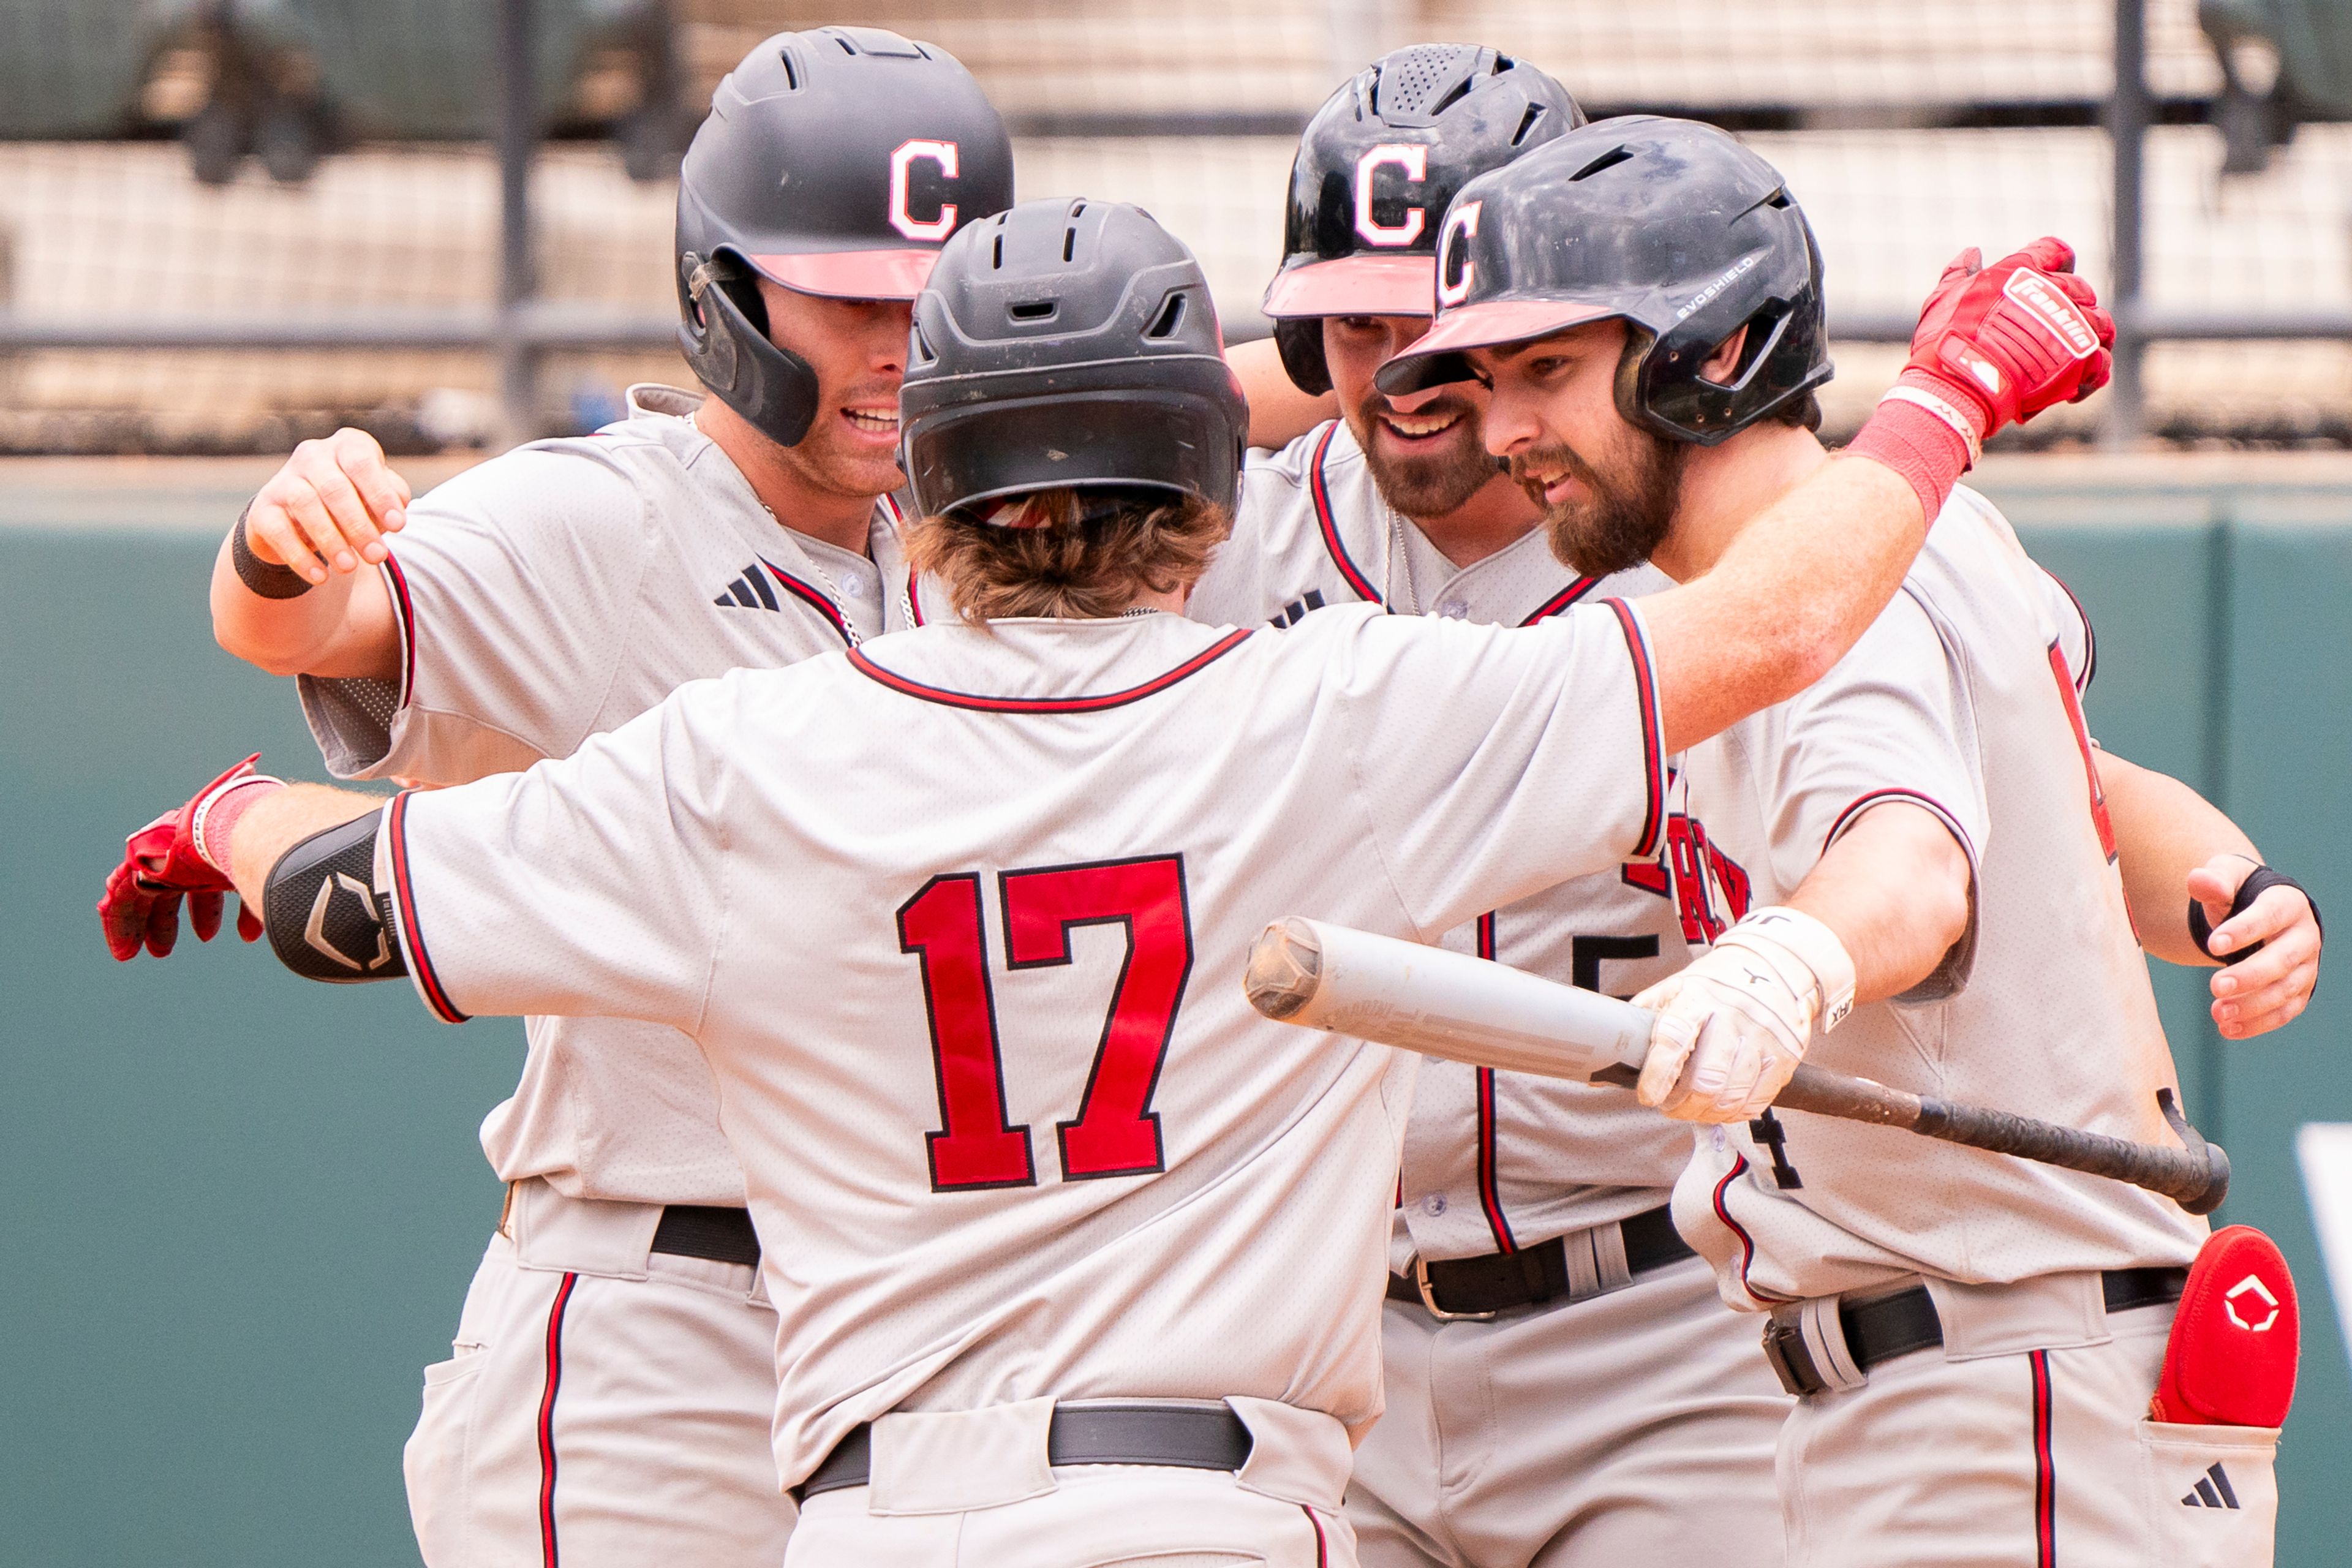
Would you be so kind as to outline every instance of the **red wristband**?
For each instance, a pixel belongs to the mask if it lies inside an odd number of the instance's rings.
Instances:
[[[1914,403],[1891,399],[1883,402],[1844,450],[1844,455],[1869,458],[1889,468],[1911,484],[1920,501],[1926,521],[1932,525],[1960,476],[1970,466],[1968,443],[1948,423]]]

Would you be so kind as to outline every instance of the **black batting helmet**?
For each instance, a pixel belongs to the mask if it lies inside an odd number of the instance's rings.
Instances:
[[[1429,332],[1378,372],[1380,387],[1392,395],[1468,375],[1460,351],[1538,339],[1586,321],[1622,317],[1648,334],[1635,374],[1617,382],[1622,414],[1667,437],[1712,446],[1830,379],[1820,251],[1805,218],[1777,171],[1722,131],[1696,122],[1642,115],[1595,122],[1464,187],[1445,215],[1440,244],[1437,321]],[[1748,336],[1728,382],[1718,384],[1698,374],[1715,349],[1745,326]]]
[[[1139,208],[1126,204],[1058,199],[1030,202],[962,230],[948,244],[915,307],[909,357],[900,393],[901,461],[920,513],[934,516],[999,498],[1058,487],[1143,489],[1194,495],[1230,510],[1235,501],[1248,418],[1244,395],[1223,356],[1223,342],[1208,284],[1190,250]]]
[[[941,247],[958,226],[1001,211],[1013,200],[1010,142],[1002,120],[965,68],[944,50],[874,27],[832,26],[768,37],[723,79],[682,164],[675,247],[681,348],[701,383],[762,432],[786,446],[801,440],[815,413],[816,380],[803,358],[772,342],[755,276],[803,293],[854,299],[912,300]]]
[[[1331,388],[1322,348],[1321,318],[1341,315],[1428,315],[1433,313],[1434,260],[1440,214],[1466,182],[1585,122],[1585,116],[1565,89],[1548,74],[1491,48],[1465,45],[1423,44],[1391,51],[1344,84],[1318,110],[1303,134],[1291,174],[1283,265],[1264,300],[1286,370],[1300,389],[1317,395]]]

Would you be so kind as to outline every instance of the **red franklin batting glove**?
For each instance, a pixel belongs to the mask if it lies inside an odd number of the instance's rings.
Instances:
[[[2105,384],[2111,373],[2114,323],[2088,284],[2073,274],[2074,252],[2058,238],[2043,238],[1987,268],[1975,247],[1964,251],[1945,271],[1922,310],[1905,371],[1846,451],[1879,461],[1910,482],[1930,523],[1939,513],[1959,475],[1976,463],[1984,439],[2062,401],[2079,401]]]
[[[1942,398],[1969,418],[1976,444],[2059,403],[2081,401],[2105,384],[2111,375],[2115,324],[2088,283],[2073,273],[2074,251],[2059,238],[2045,237],[1986,267],[1975,247],[1964,252],[1947,268],[1923,308],[1899,386]]]
[[[226,895],[235,886],[222,868],[234,820],[248,806],[285,787],[283,781],[256,772],[257,752],[219,776],[175,811],[163,815],[128,837],[124,859],[112,869],[98,908],[110,951],[119,962],[132,959],[142,946],[156,958],[169,954],[177,942],[180,904],[184,896],[198,940],[209,942],[221,927]],[[239,936],[249,943],[260,936],[263,924],[252,910],[241,903],[237,923]]]

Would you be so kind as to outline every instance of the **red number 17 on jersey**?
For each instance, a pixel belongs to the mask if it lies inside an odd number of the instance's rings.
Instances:
[[[1057,1123],[1063,1176],[1070,1180],[1156,1173],[1164,1167],[1159,1117],[1150,1107],[1193,957],[1181,857],[1169,856],[1004,871],[998,878],[1009,969],[1021,970],[1070,963],[1070,930],[1087,925],[1123,925],[1129,944],[1076,1118]],[[1034,1184],[1029,1127],[1008,1123],[1001,1051],[983,931],[979,873],[938,875],[896,912],[902,950],[919,958],[932,1045],[942,1126],[927,1136],[933,1190],[941,1191]]]

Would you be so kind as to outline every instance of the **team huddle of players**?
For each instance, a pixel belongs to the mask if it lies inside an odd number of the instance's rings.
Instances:
[[[232,770],[133,837],[100,908],[117,956],[171,950],[183,899],[208,939],[230,889],[289,967],[327,982],[407,977],[438,1016],[528,1016],[524,1079],[482,1131],[509,1198],[405,1454],[413,1517],[427,1563],[1113,1564],[2055,1563],[2265,1563],[2294,1344],[2292,1285],[2269,1244],[2128,1185],[1770,1107],[1800,1059],[2152,1142],[2176,1080],[2144,957],[2210,964],[2221,1032],[2258,1035],[2302,1010],[2321,951],[2311,901],[2193,792],[2096,748],[2080,707],[2096,660],[2086,617],[1960,476],[1989,435],[2102,384],[2111,325],[2054,239],[1935,280],[1904,375],[1843,456],[1823,449],[1812,390],[1830,376],[1819,248],[1779,174],[1721,132],[1656,117],[1590,123],[1559,82],[1491,48],[1422,45],[1374,62],[1316,114],[1295,163],[1271,352],[1231,354],[1191,253],[1139,208],[1087,200],[1013,203],[1010,142],[971,77],[934,46],[847,26],[770,38],[722,83],[683,169],[677,248],[682,346],[703,389],[637,388],[621,423],[488,460],[416,502],[363,434],[305,445],[224,542],[211,589],[223,645],[299,686],[331,773],[404,784],[391,800]],[[1239,985],[1249,942],[1290,912],[1453,947],[1659,1009],[1639,1094],[1433,1061],[1257,1018]]]

